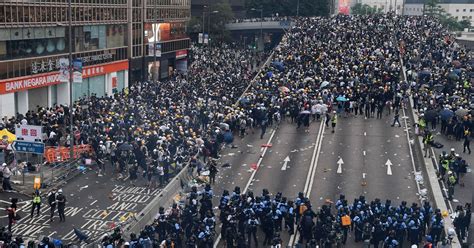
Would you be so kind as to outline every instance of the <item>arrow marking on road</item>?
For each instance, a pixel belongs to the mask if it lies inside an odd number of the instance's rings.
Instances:
[[[387,175],[392,175],[392,171],[391,166],[392,164],[390,160],[388,159],[386,163],[384,164],[387,165]]]
[[[285,171],[287,169],[287,165],[290,160],[289,156],[286,156],[285,160],[284,158],[284,163],[282,167],[281,168],[282,171]]]
[[[337,162],[338,166],[337,173],[340,174],[342,173],[342,164],[344,164],[343,160],[341,159],[343,158],[339,158],[339,160]]]

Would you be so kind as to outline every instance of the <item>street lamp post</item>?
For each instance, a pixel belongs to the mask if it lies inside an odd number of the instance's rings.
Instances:
[[[68,0],[68,27],[69,55],[69,86],[70,108],[69,113],[70,123],[69,127],[70,131],[70,158],[73,159],[74,151],[73,152],[74,147],[73,122],[74,121],[73,114],[73,69],[72,62],[73,64],[72,55],[72,6],[71,1],[73,0]]]
[[[297,11],[296,16],[299,17],[299,12],[300,4],[300,0],[298,0],[297,3]]]
[[[253,8],[250,10],[255,11],[259,11],[260,13],[260,33],[259,44],[260,42],[263,46],[263,8],[257,9]]]
[[[205,9],[208,7],[205,5],[203,6],[202,21],[202,37],[204,40],[205,26]],[[202,42],[203,44],[205,43],[203,42]]]
[[[209,9],[208,18],[208,34],[209,32],[208,36],[209,48],[211,48],[211,40],[210,36],[211,30],[210,26],[211,20],[211,14],[216,14],[220,12],[216,10],[215,10],[211,12]]]

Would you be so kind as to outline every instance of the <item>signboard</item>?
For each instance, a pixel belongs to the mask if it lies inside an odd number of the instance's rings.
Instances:
[[[60,64],[59,69],[60,67],[59,74],[59,81],[62,82],[68,82],[69,80],[69,60],[65,58],[60,58],[59,62]]]
[[[161,44],[156,44],[156,57],[161,57]]]
[[[209,42],[209,35],[208,34],[204,34],[204,44],[208,44]]]
[[[187,50],[180,50],[176,52],[176,59],[181,59],[187,57]]]
[[[76,83],[82,83],[82,60],[78,59],[74,59],[73,64],[73,82]]]
[[[339,14],[349,15],[349,7],[350,3],[349,0],[339,0],[338,6],[338,10]]]
[[[60,78],[60,72],[51,72],[53,73],[38,74],[40,75],[22,77],[6,80],[0,80],[0,95],[31,89],[49,86],[61,83]],[[108,74],[108,73],[126,70],[128,69],[128,62],[129,61],[125,60],[104,64],[92,66],[87,66],[83,68],[82,74],[82,78],[87,78],[102,75]],[[65,81],[68,82],[69,78]]]
[[[43,140],[42,130],[42,126],[26,125],[16,125],[15,128],[15,134],[17,138],[17,140],[21,141],[34,142],[42,142]]]
[[[15,141],[12,143],[12,147],[13,151],[19,152],[30,153],[40,154],[44,154],[45,147],[44,143],[34,142],[19,141]]]
[[[198,43],[201,44],[203,43],[203,33],[199,33],[198,38]]]

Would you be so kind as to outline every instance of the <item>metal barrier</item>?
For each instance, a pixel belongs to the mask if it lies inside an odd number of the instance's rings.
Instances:
[[[166,207],[172,204],[176,195],[184,188],[193,177],[191,173],[190,173],[192,169],[188,165],[182,169],[162,191],[153,199],[149,205],[148,205],[137,215],[138,221],[129,225],[124,228],[125,236],[128,237],[132,233],[138,234],[145,226],[152,223],[159,210],[160,206]]]

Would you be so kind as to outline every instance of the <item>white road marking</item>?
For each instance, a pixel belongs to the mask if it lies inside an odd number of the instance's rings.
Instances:
[[[289,156],[287,156],[284,160],[283,166],[281,168],[282,171],[285,171],[287,169],[287,165],[290,160]]]
[[[363,154],[365,157],[366,155],[366,151],[364,149]]]
[[[340,174],[342,173],[342,164],[344,164],[344,160],[343,162],[342,158],[338,158],[340,159],[337,161],[338,166],[337,173]]]
[[[364,179],[366,178],[366,173],[362,173],[363,180]]]
[[[364,136],[367,136],[367,134],[368,133],[364,132]]]
[[[257,163],[257,170],[253,170],[253,171],[242,193],[243,194],[245,194],[248,189],[251,185],[253,180],[262,161],[266,152],[268,149],[268,147],[262,147],[261,152],[262,150],[262,153]],[[217,247],[222,237],[220,233],[219,235],[214,243],[213,247],[216,248],[218,248]],[[272,132],[270,137],[267,143],[265,144],[270,144],[276,132],[276,130],[275,128]],[[222,224],[219,226],[222,227]]]
[[[392,163],[391,162],[389,158],[385,164],[387,167],[387,175],[392,175],[392,171],[391,167]]]
[[[315,145],[314,147],[309,170],[305,183],[305,186],[303,192],[307,198],[310,195],[312,186],[314,182],[314,178],[317,166],[317,161],[318,161],[321,150],[324,131],[325,129],[325,124],[324,126],[322,121],[319,128],[318,134]],[[294,247],[294,243],[298,241],[299,239],[300,233],[296,230],[295,234],[291,235],[288,243],[288,247]]]
[[[91,204],[90,202],[90,206],[94,205],[98,200],[93,201]]]

